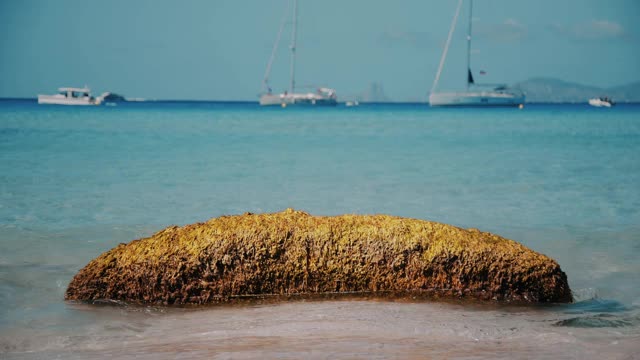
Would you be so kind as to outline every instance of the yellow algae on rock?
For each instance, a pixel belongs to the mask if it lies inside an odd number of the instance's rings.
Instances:
[[[93,301],[110,299],[136,303],[199,304],[226,302],[245,297],[338,294],[353,294],[440,297],[462,297],[476,299],[527,302],[571,302],[572,297],[566,276],[555,261],[511,240],[475,229],[468,230],[435,222],[384,215],[312,216],[304,212],[289,209],[278,213],[223,216],[205,222],[178,227],[169,227],[149,237],[118,246],[94,259],[76,274],[64,295],[67,300]]]

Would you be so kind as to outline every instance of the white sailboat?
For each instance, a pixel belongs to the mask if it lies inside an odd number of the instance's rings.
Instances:
[[[521,107],[525,101],[525,95],[521,92],[514,89],[510,89],[503,85],[484,85],[475,83],[472,75],[470,62],[472,25],[472,0],[469,0],[469,23],[467,37],[467,77],[466,90],[459,92],[438,92],[437,87],[451,41],[452,36],[455,29],[462,5],[464,0],[459,0],[455,14],[453,18],[446,43],[441,58],[438,70],[432,86],[429,98],[429,102],[431,106],[517,106]],[[483,89],[479,87],[491,86],[491,89]]]
[[[272,93],[269,83],[269,78],[273,62],[275,57],[285,24],[286,16],[283,20],[269,61],[267,67],[263,81],[263,92],[259,101],[261,106],[278,106],[285,107],[291,105],[324,106],[333,106],[337,105],[337,96],[335,90],[330,88],[322,87],[317,88],[315,92],[299,93],[296,92],[295,72],[296,66],[297,28],[298,18],[298,0],[293,0],[293,14],[292,29],[290,49],[291,53],[290,58],[290,79],[288,91],[278,94]]]

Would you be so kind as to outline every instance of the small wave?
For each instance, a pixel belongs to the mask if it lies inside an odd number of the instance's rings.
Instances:
[[[79,301],[73,300],[67,301],[67,304],[71,306],[76,310],[93,311],[104,309],[108,310],[113,309],[118,309],[127,313],[143,313],[152,315],[159,314],[163,314],[167,312],[168,308],[160,306],[140,305],[119,300],[107,299],[96,299],[98,300],[86,301]]]
[[[617,300],[593,298],[588,300],[573,303],[566,306],[565,312],[570,314],[587,313],[617,313],[626,311],[631,310],[626,306]]]
[[[572,293],[575,303],[591,300],[599,298],[597,290],[594,288],[582,288],[584,289],[573,290]]]
[[[563,313],[574,316],[555,322],[554,325],[558,326],[582,328],[616,328],[637,326],[640,325],[640,315],[633,307],[629,307],[616,300],[598,298],[596,289],[585,289],[580,293],[585,296],[575,298],[584,300],[564,306]]]
[[[606,328],[604,327],[612,328],[629,327],[634,326],[637,319],[623,317],[610,314],[596,314],[596,315],[577,317],[567,319],[559,321],[554,324],[556,326],[570,327],[585,328]]]

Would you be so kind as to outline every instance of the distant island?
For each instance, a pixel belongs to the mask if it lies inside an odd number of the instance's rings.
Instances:
[[[509,85],[526,93],[526,103],[587,103],[590,98],[609,97],[617,103],[640,103],[640,81],[609,88],[590,86],[549,77],[537,77]],[[427,102],[428,93],[424,93],[424,97],[399,100],[387,95],[381,82],[371,82],[364,91],[357,93],[340,96],[340,101],[357,101],[363,103],[418,103]]]
[[[582,103],[591,98],[603,97],[604,96],[611,98],[617,103],[632,102],[640,102],[640,81],[631,83],[625,85],[608,88],[589,86],[577,83],[569,82],[553,78],[548,78],[540,77],[529,79],[515,84],[511,87],[517,88],[526,93],[526,103]]]
[[[349,102],[376,103],[395,102],[385,94],[383,83],[379,82],[373,82],[368,85],[366,89],[358,93],[354,94],[343,94],[339,97],[340,101]]]

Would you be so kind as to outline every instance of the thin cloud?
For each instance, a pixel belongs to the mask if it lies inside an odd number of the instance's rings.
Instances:
[[[498,42],[517,42],[522,40],[528,36],[528,28],[523,24],[512,18],[509,18],[498,24],[485,24],[479,23],[476,27],[478,31],[473,31],[483,38]]]
[[[562,24],[555,24],[551,26],[551,30],[555,33],[577,40],[601,40],[622,39],[627,37],[624,28],[619,23],[607,20],[592,20],[592,21],[575,24],[571,26],[566,26]]]
[[[385,46],[408,45],[419,48],[423,48],[433,46],[434,42],[430,35],[424,32],[419,32],[395,30],[387,30],[381,33],[378,38],[378,43]]]

